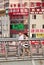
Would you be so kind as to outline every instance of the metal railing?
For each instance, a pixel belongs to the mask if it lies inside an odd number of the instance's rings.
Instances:
[[[3,58],[1,59],[5,58],[5,60],[9,58],[12,58],[10,59],[14,58],[14,60],[19,59],[24,59],[22,60],[26,59],[24,60],[28,59],[28,60],[33,58],[36,59],[42,59],[40,58],[44,59],[44,40],[23,40],[19,41],[17,40],[15,41],[0,41],[0,59]]]

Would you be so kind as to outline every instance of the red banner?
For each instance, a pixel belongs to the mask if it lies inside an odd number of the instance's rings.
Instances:
[[[28,15],[29,13],[29,9],[27,8],[15,8],[13,9],[9,9],[9,15]]]

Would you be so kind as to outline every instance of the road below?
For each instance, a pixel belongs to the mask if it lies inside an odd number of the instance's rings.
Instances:
[[[44,60],[33,60],[31,61],[20,61],[8,62],[0,62],[0,65],[44,65]]]

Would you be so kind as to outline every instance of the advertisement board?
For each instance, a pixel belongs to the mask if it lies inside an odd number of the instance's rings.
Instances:
[[[44,34],[36,34],[36,38],[44,38]]]
[[[24,30],[24,24],[23,23],[19,23],[17,24],[13,24],[11,25],[11,29],[16,30]]]

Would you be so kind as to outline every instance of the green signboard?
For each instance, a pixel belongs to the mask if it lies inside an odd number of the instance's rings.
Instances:
[[[20,23],[16,24],[12,24],[10,27],[11,29],[16,30],[24,30],[24,24],[23,23]]]

